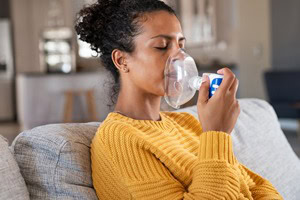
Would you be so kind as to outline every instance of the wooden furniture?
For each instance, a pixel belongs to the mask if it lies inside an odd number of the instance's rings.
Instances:
[[[86,90],[77,90],[79,91],[73,90],[68,90],[64,92],[65,101],[64,108],[64,123],[75,122],[72,117],[73,111],[73,100],[76,95],[81,95],[85,96],[88,110],[88,114],[89,118],[85,120],[87,121],[85,122],[92,121],[97,121],[96,114],[96,107],[94,99],[94,90],[90,89]]]

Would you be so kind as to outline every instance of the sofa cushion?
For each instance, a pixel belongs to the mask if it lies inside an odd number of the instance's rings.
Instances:
[[[233,141],[233,149],[236,156],[239,161],[253,171],[268,179],[280,193],[284,199],[293,200],[300,200],[300,161],[292,149],[280,127],[277,116],[272,106],[265,101],[257,99],[239,99],[241,111],[234,129],[232,133],[231,133]],[[189,112],[198,118],[197,106],[191,107],[179,110]]]
[[[3,200],[13,199],[16,200],[29,200],[29,194],[23,178],[20,172],[20,170],[15,160],[13,155],[10,151],[7,141],[0,134],[0,181],[1,179],[0,188],[0,199]]]
[[[100,124],[96,123],[76,124],[55,124],[38,127],[28,131],[22,132],[14,141],[12,145],[14,150],[15,156],[27,185],[30,195],[30,199],[41,199],[45,200],[56,199],[97,199],[92,183],[90,163],[90,143],[99,125]]]

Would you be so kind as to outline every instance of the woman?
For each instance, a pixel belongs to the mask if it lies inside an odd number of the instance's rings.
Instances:
[[[187,113],[160,112],[160,104],[161,98],[164,94],[164,68],[167,58],[179,49],[184,48],[185,42],[180,23],[172,9],[159,0],[98,0],[97,3],[83,9],[80,13],[76,26],[76,30],[81,39],[91,44],[92,49],[97,51],[106,68],[111,72],[116,82],[115,90],[120,85],[120,89],[114,111],[109,114],[98,130],[93,140],[91,149],[92,171],[93,183],[99,199],[257,199],[283,199],[270,183],[238,162],[233,153],[231,136],[230,136],[240,111],[236,96],[238,81],[234,74],[227,68],[222,69],[217,72],[224,75],[224,80],[212,98],[208,99],[209,84],[206,78],[200,89],[197,105],[199,121],[191,115]]]

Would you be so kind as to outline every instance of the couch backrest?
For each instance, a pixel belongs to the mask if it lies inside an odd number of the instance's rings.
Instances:
[[[30,199],[41,199],[45,200],[62,199],[76,199],[80,200],[91,199],[98,199],[92,185],[90,161],[90,143],[100,123],[94,122],[95,123],[75,124],[54,124],[38,127],[20,134],[14,141],[12,145],[16,159],[20,167],[21,173],[24,178],[30,194]]]
[[[20,134],[13,143],[15,153],[15,157],[20,167],[21,172],[27,184],[31,199],[98,199],[92,185],[90,162],[90,146],[91,140],[99,127],[100,123],[92,122],[94,123],[72,124],[55,124],[38,127]],[[234,130],[232,134],[234,146],[234,151],[239,161],[255,172],[268,179],[282,195],[285,199],[294,200],[300,199],[300,161],[291,148],[279,125],[277,117],[273,109],[267,102],[256,99],[240,99],[241,112]],[[178,110],[178,112],[188,112],[197,117],[197,108],[195,106]]]

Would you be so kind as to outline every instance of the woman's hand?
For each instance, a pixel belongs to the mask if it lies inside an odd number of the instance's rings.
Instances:
[[[202,82],[199,92],[198,100],[197,105],[199,120],[202,125],[203,132],[210,131],[220,131],[225,132],[229,134],[231,133],[235,125],[240,112],[240,109],[238,101],[236,98],[236,94],[238,87],[239,82],[231,70],[227,68],[223,68],[216,73],[224,75],[224,77],[220,86],[212,97],[209,100],[209,83],[208,76],[204,77],[205,82]]]

